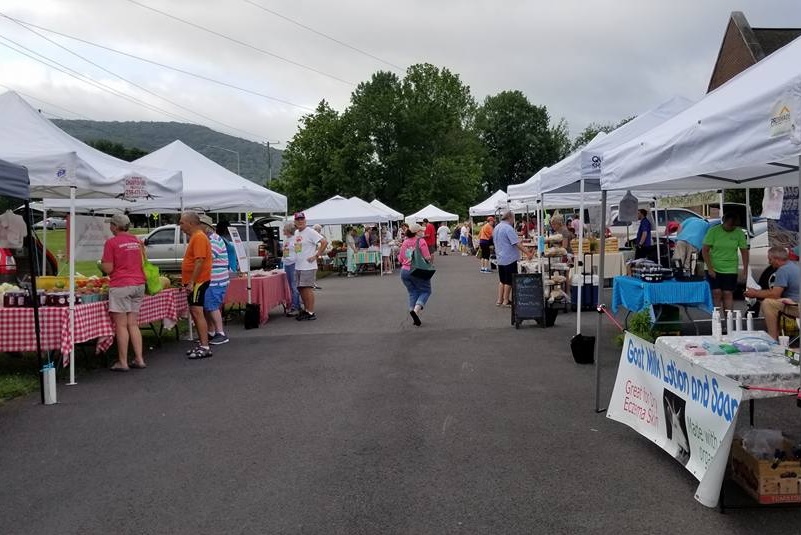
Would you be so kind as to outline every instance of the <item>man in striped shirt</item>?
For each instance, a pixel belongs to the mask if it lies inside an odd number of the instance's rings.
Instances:
[[[227,343],[229,339],[224,332],[221,310],[229,282],[228,266],[229,267],[227,248],[224,240],[216,233],[213,222],[209,216],[203,215],[200,219],[211,244],[212,256],[212,266],[210,283],[205,295],[204,310],[208,325],[209,344],[218,345]]]

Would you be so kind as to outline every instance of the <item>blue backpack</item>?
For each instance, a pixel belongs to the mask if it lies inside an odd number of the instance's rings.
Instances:
[[[228,269],[235,272],[239,270],[238,265],[238,261],[235,248],[232,242],[228,240],[223,238],[224,243],[225,243],[228,260]]]

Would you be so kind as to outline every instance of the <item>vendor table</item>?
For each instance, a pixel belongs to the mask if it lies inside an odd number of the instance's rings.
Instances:
[[[763,352],[747,352],[715,355],[721,344],[709,336],[661,336],[653,345],[627,332],[620,358],[614,389],[607,413],[608,417],[627,425],[659,446],[675,458],[700,481],[695,498],[708,507],[716,506],[719,498],[741,402],[748,399],[753,426],[754,400],[760,398],[787,396],[788,394],[746,389],[742,386],[797,390],[801,381],[799,366],[790,364],[765,332],[740,331],[723,338],[723,342],[767,343],[771,350]]]
[[[620,252],[606,252],[604,262],[604,270],[603,279],[610,279],[617,276],[625,275],[627,272],[626,262],[634,257],[633,251],[622,251]],[[600,254],[591,254],[592,264],[594,268],[593,273],[597,273],[600,268]],[[589,271],[585,266],[585,271]]]
[[[355,264],[369,264],[380,265],[381,259],[380,251],[376,250],[359,250],[355,255]]]
[[[98,339],[97,351],[101,352],[107,350],[113,342],[114,328],[108,309],[108,301],[75,305],[75,337],[70,334],[69,307],[39,307],[42,350],[60,350],[64,357],[64,365],[68,364],[72,345]],[[35,329],[32,308],[0,308],[0,352],[36,351]],[[145,296],[140,312],[139,319],[140,325],[146,325],[163,319],[167,328],[174,326],[178,318],[186,314],[187,308],[185,292],[175,289],[167,289],[154,296]]]
[[[801,384],[801,372],[799,366],[791,364],[779,350],[768,352],[756,352],[716,355],[708,354],[700,356],[694,354],[692,347],[703,347],[704,343],[716,343],[712,336],[664,336],[656,339],[655,347],[669,358],[679,358],[732,379],[745,386],[764,386],[778,389],[797,390]],[[774,343],[767,333],[760,331],[751,332],[739,331],[722,339],[731,342],[741,340],[762,340],[770,344]],[[753,390],[743,390],[742,399],[754,399],[786,396],[787,394]]]
[[[687,310],[688,306],[701,308],[711,313],[713,308],[711,291],[706,281],[683,281],[667,280],[659,282],[647,282],[635,277],[627,276],[620,276],[613,279],[612,311],[617,313],[619,306],[623,306],[631,312],[637,312],[653,305],[676,305],[682,307],[689,320],[692,321]],[[698,334],[697,325],[693,323]],[[658,316],[654,321],[658,323]]]
[[[269,318],[269,312],[272,308],[282,305],[286,307],[291,304],[291,294],[288,284],[286,274],[282,271],[277,271],[271,275],[251,277],[252,297],[252,302],[260,305],[260,323],[265,324]],[[231,278],[225,300],[225,304],[247,303],[247,281],[245,277]]]

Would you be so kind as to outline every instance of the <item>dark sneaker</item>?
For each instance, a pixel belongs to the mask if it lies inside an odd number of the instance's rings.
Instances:
[[[186,351],[186,355],[189,355],[196,351],[200,346],[200,344],[199,340],[195,340],[197,341],[194,341],[194,346],[190,349]]]
[[[295,318],[297,321],[301,321],[309,314],[303,309],[301,309]]]
[[[205,348],[199,345],[193,352],[188,355],[188,358],[194,360],[200,359],[209,358],[213,356],[213,354],[210,348]]]
[[[300,315],[297,319],[303,321],[312,321],[317,319],[317,318],[316,314],[312,313],[311,314],[307,313],[303,313],[305,314],[301,317]]]
[[[413,310],[412,309],[409,313],[413,320],[414,325],[419,327],[422,323],[420,319],[418,314]]]
[[[209,341],[210,344],[215,345],[219,345],[224,344],[229,342],[229,339],[225,334],[221,333],[216,333]]]

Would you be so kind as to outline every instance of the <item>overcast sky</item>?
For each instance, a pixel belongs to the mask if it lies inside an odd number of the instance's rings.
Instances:
[[[426,62],[457,72],[478,101],[504,90],[522,90],[534,104],[546,105],[554,121],[564,116],[574,137],[590,122],[612,122],[645,111],[676,94],[696,99],[704,95],[731,10],[742,10],[753,27],[801,27],[800,0],[599,0],[179,0],[0,0],[0,12],[11,17],[266,95],[257,96],[103,50],[40,30],[35,31],[129,81],[121,80],[9,20],[1,17],[0,21],[0,91],[10,88],[19,92],[50,117],[191,122],[257,141],[280,141],[282,149],[297,131],[298,119],[324,98],[340,111],[346,107],[354,86],[378,70],[402,71],[413,63]],[[151,110],[53,69],[8,48],[20,45],[112,89],[165,111]],[[135,1],[253,46],[241,45],[136,5]],[[260,8],[255,3],[359,50],[355,51]]]

